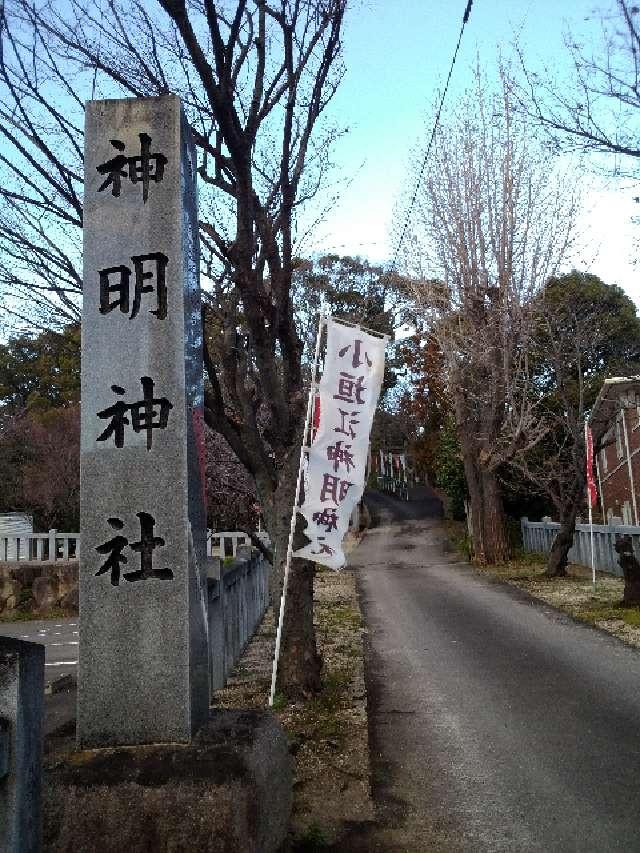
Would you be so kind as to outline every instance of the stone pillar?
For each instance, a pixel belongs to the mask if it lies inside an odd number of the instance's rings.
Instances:
[[[178,97],[163,97],[89,102],[85,128],[84,274],[82,353],[80,635],[78,711],[78,746],[83,747],[189,741],[208,714],[208,691],[203,430],[203,379],[195,152]]]
[[[249,598],[249,635],[253,637],[257,623],[257,614],[258,610],[257,603],[258,599],[257,590],[258,568],[257,563],[257,557],[253,554],[249,562],[250,571]]]
[[[227,584],[223,576],[221,576],[221,591],[222,613],[224,644],[224,652],[223,656],[224,666],[224,679],[226,680],[231,670],[233,663],[232,643],[233,631],[232,608],[231,589]]]
[[[0,641],[0,849],[5,853],[40,853],[42,840],[42,760],[44,697],[44,646],[38,644],[2,637]]]
[[[56,551],[56,539],[57,529],[50,529],[49,534],[48,543],[49,541],[49,553],[48,557],[49,561],[55,561],[57,556]]]

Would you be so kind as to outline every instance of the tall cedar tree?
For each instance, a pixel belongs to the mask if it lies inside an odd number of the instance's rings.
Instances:
[[[416,333],[402,342],[401,349],[403,360],[407,367],[412,388],[403,395],[401,403],[402,408],[407,410],[415,427],[411,447],[412,455],[419,473],[426,476],[435,484],[436,463],[439,451],[441,431],[451,411],[452,405],[446,389],[443,358],[438,342],[434,336],[426,336]]]

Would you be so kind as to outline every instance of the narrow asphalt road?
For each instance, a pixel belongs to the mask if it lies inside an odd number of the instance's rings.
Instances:
[[[367,661],[374,790],[382,825],[368,842],[369,851],[528,851],[595,851],[640,851],[640,653],[600,632],[578,624],[512,588],[481,577],[449,551],[438,520],[424,516],[434,508],[426,503],[407,504],[374,493],[368,501],[378,522],[349,560],[357,570],[368,630]]]
[[[76,675],[77,669],[79,640],[78,617],[52,620],[40,620],[17,622],[8,622],[0,623],[0,636],[9,636],[28,641],[43,644],[45,648],[45,684],[61,676],[69,674]]]

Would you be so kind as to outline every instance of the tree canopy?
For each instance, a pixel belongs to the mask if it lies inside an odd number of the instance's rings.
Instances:
[[[401,346],[395,339],[395,331],[402,324],[410,304],[408,280],[395,272],[361,258],[331,254],[308,260],[296,261],[292,290],[296,325],[303,345],[305,363],[309,363],[313,357],[320,310],[337,318],[389,336],[385,360],[385,373],[381,395],[382,403],[397,384],[398,375],[403,369]]]
[[[64,407],[79,403],[80,397],[80,328],[78,323],[68,325],[61,331],[46,331],[34,336],[21,335],[10,338],[6,344],[0,344],[0,406],[7,411],[18,411],[24,408],[31,410],[42,410]]]
[[[533,489],[550,500],[563,525],[549,557],[549,573],[556,575],[564,575],[568,550],[572,541],[576,516],[584,504],[585,474],[584,422],[606,378],[617,375],[638,375],[640,371],[640,321],[633,303],[617,285],[608,285],[594,275],[574,271],[568,274],[551,278],[536,300],[530,361],[533,380],[530,386],[530,394],[544,432],[541,441],[511,461],[517,477],[525,477]],[[604,437],[601,430],[593,435],[596,451]]]
[[[537,300],[539,317],[534,327],[534,366],[537,386],[545,397],[552,396],[560,382],[571,382],[565,393],[570,393],[570,400],[578,405],[580,393],[584,397],[583,410],[587,412],[595,400],[605,378],[617,375],[635,375],[640,367],[640,322],[635,305],[619,286],[603,282],[597,275],[575,271],[550,279]]]
[[[342,76],[342,28],[347,0],[287,0],[274,4],[260,0],[176,0],[34,4],[27,0],[6,0],[0,13],[3,47],[0,57],[0,129],[3,139],[0,175],[0,288],[9,314],[20,321],[35,321],[46,327],[78,319],[82,287],[81,260],[83,113],[84,99],[154,96],[171,92],[180,96],[198,153],[202,285],[204,289],[205,422],[223,437],[255,481],[268,530],[280,559],[285,553],[305,407],[301,343],[294,320],[292,285],[299,214],[325,183],[332,143],[340,131],[324,117]],[[286,636],[281,673],[292,691],[319,688],[311,611],[313,566],[294,564],[291,585],[304,584],[305,603],[291,618],[306,621],[305,646],[289,647]],[[279,598],[283,569],[279,558],[272,574],[272,596]],[[293,623],[284,625],[290,637],[296,629]]]

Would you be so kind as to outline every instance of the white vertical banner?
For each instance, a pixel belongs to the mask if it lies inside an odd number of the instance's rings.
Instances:
[[[305,500],[299,511],[308,522],[304,533],[311,542],[294,553],[295,557],[306,558],[334,569],[341,569],[345,562],[342,544],[353,508],[360,499],[364,489],[370,431],[383,379],[386,338],[365,333],[361,328],[344,325],[332,318],[327,318],[327,347],[322,378],[319,383],[320,410],[321,414],[320,424],[308,453],[308,464],[305,480]]]

